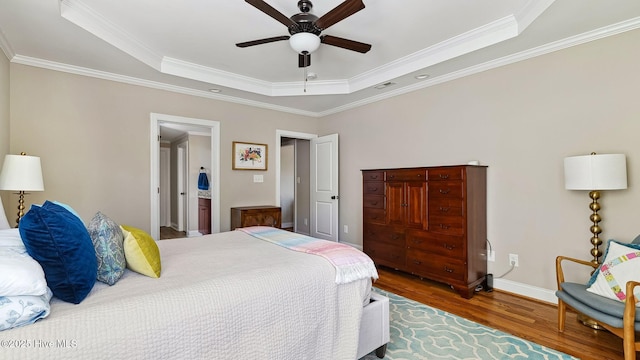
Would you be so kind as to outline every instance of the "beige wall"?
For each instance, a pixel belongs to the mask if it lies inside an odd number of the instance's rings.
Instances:
[[[13,64],[11,66],[11,153],[23,151],[42,157],[46,191],[28,196],[28,203],[52,199],[67,202],[79,211],[85,222],[99,209],[116,220],[149,230],[149,112],[221,121],[221,194],[222,230],[229,229],[228,207],[272,203],[275,196],[275,169],[271,161],[263,184],[253,184],[251,171],[231,171],[231,142],[235,140],[266,143],[274,156],[275,129],[324,134],[337,132],[340,136],[340,229],[347,224],[351,230],[340,239],[355,244],[362,244],[361,169],[388,167],[458,164],[477,159],[488,166],[488,235],[498,259],[488,267],[497,277],[508,269],[508,252],[520,255],[520,266],[505,279],[535,287],[554,289],[554,258],[558,253],[589,259],[589,200],[586,192],[564,190],[562,159],[570,155],[622,152],[628,156],[629,190],[604,192],[602,200],[604,237],[629,241],[637,235],[635,202],[640,194],[638,188],[640,113],[637,97],[640,92],[640,30],[629,32],[442,84],[319,119],[305,117]]]
[[[10,114],[9,106],[10,94],[10,69],[9,62],[4,53],[0,52],[0,170],[5,156],[8,152],[9,154],[10,144],[9,132]],[[0,195],[3,203],[9,203],[9,197],[4,191],[0,191]],[[10,225],[11,224],[13,216],[9,216]],[[13,211],[6,211],[7,214],[13,214]]]
[[[221,134],[221,230],[229,230],[229,207],[258,204],[273,204],[275,200],[275,168],[271,166],[265,174],[264,183],[254,184],[252,171],[231,171],[231,143],[235,140],[269,144],[269,156],[274,156],[276,129],[310,133],[316,133],[317,119],[191,96],[15,64],[11,64],[11,152],[16,153],[22,151],[41,157],[45,187],[45,192],[31,194],[26,198],[27,205],[50,199],[65,202],[74,207],[86,223],[99,209],[117,222],[136,226],[149,231],[150,221],[149,185],[150,181],[150,112],[219,121]]]
[[[520,267],[506,277],[510,280],[548,289],[555,288],[554,258],[558,253],[590,260],[589,199],[586,191],[566,191],[563,182],[563,157],[593,152],[627,154],[629,190],[604,192],[602,197],[603,237],[629,241],[639,234],[637,201],[640,196],[640,141],[640,107],[638,99],[640,92],[640,31],[637,30],[503,67],[326,117],[320,121],[320,133],[340,133],[340,225],[349,225],[350,234],[341,234],[342,240],[361,244],[362,224],[361,169],[391,167],[463,164],[475,159],[488,166],[488,236],[496,253],[496,263],[489,263],[489,270],[497,276],[508,270],[508,253],[519,254]]]

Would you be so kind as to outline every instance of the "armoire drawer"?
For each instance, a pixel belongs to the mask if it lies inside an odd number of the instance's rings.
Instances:
[[[368,182],[363,182],[363,194],[382,195],[386,194],[385,193],[385,186],[383,181],[370,181]]]
[[[430,214],[429,217],[428,230],[431,231],[451,235],[464,235],[464,218],[460,216],[437,216]]]
[[[437,197],[433,197],[429,202],[428,207],[429,213],[433,216],[464,216],[464,203],[461,199],[455,198]]]
[[[453,167],[455,168],[441,168],[429,169],[428,178],[429,181],[440,181],[455,180],[459,180],[463,179],[463,168]]]
[[[417,250],[445,256],[456,259],[464,259],[465,251],[465,242],[462,236],[451,236],[439,234],[435,234],[430,232],[410,229],[406,233],[405,237],[406,241],[406,245],[409,252]]]
[[[366,208],[373,208],[384,209],[385,205],[385,199],[384,195],[374,195],[367,194],[363,195],[363,207]]]
[[[384,171],[363,171],[363,181],[367,182],[370,181],[384,181]]]
[[[448,198],[463,199],[463,183],[460,181],[438,181],[436,182],[429,182],[428,186],[429,196],[430,199],[435,198]]]
[[[386,171],[386,181],[427,181],[427,169],[399,169],[397,170],[390,170]]]
[[[388,243],[378,243],[373,242],[369,243],[365,243],[364,252],[372,258],[377,265],[384,265],[396,268],[403,268],[405,263],[405,248],[402,246],[393,245]]]
[[[404,247],[405,247],[405,235],[403,230],[398,230],[391,226],[377,225],[368,223],[364,223],[364,228],[363,235],[365,244],[369,242],[383,242]]]
[[[384,209],[374,208],[363,208],[363,223],[371,223],[380,224],[384,225],[386,221],[386,213]]]
[[[466,271],[466,265],[463,261],[452,259],[442,256],[432,254],[428,252],[418,251],[407,251],[406,264],[408,271],[418,275],[427,276],[431,278],[443,280],[462,281],[465,279]]]

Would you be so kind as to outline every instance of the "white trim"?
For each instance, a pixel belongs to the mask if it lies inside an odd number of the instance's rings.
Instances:
[[[159,148],[158,144],[159,128],[159,123],[164,122],[170,122],[197,125],[210,128],[211,142],[211,194],[212,199],[211,204],[211,211],[212,233],[216,233],[220,232],[220,131],[220,122],[211,120],[200,119],[155,113],[151,113],[150,116],[150,188],[150,235],[155,239],[159,239],[159,198],[158,194],[159,180]]]
[[[358,249],[362,251],[363,251],[363,249],[362,245],[352,243],[343,241],[338,240],[340,241],[337,242],[344,244],[345,244]]]
[[[136,39],[130,34],[121,29],[106,18],[80,1],[74,0],[60,0],[60,15],[67,20],[133,57],[147,65],[157,70],[161,70],[162,57],[152,49]]]
[[[8,59],[12,59],[15,55],[15,53],[10,44],[3,31],[0,28],[0,48],[4,53],[7,58]]]
[[[163,90],[181,94],[206,98],[272,110],[277,111],[313,117],[317,117],[317,113],[308,111],[251,100],[211,92],[207,90],[200,90],[143,79],[97,70],[71,65],[20,55],[16,55],[11,58],[11,62],[31,66],[68,73],[113,81],[155,89]]]
[[[531,298],[555,305],[557,305],[557,298],[555,295],[555,291],[513,281],[504,279],[494,279],[494,289],[498,289],[504,291]]]

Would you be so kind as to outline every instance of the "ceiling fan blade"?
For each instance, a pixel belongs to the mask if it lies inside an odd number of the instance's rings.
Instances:
[[[261,0],[245,0],[245,1],[259,10],[273,18],[288,27],[292,26],[296,27],[299,25],[292,20],[265,2]]]
[[[275,37],[267,38],[239,43],[235,45],[241,48],[263,44],[279,41],[285,40],[289,40],[289,36],[279,36]]]
[[[345,1],[315,21],[315,25],[318,29],[323,30],[328,28],[338,22],[348,17],[365,8],[365,6],[362,0],[345,0]]]
[[[367,53],[371,49],[371,45],[364,43],[342,38],[329,35],[322,35],[321,38],[321,43],[338,47],[362,53]]]
[[[298,54],[299,60],[299,67],[302,68],[307,67],[311,65],[311,55],[310,53],[306,53],[304,54]]]

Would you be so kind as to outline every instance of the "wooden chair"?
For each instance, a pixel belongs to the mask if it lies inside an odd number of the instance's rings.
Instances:
[[[561,264],[565,260],[594,268],[598,266],[590,262],[562,256],[557,256],[556,261],[556,273],[558,289],[555,294],[558,298],[558,330],[564,333],[567,307],[596,321],[607,330],[623,339],[624,360],[636,360],[636,351],[640,351],[640,341],[636,341],[636,332],[640,331],[640,312],[636,313],[636,298],[634,294],[634,289],[640,282],[630,281],[626,283],[626,289],[627,299],[625,303],[589,292],[585,284],[566,282]]]

